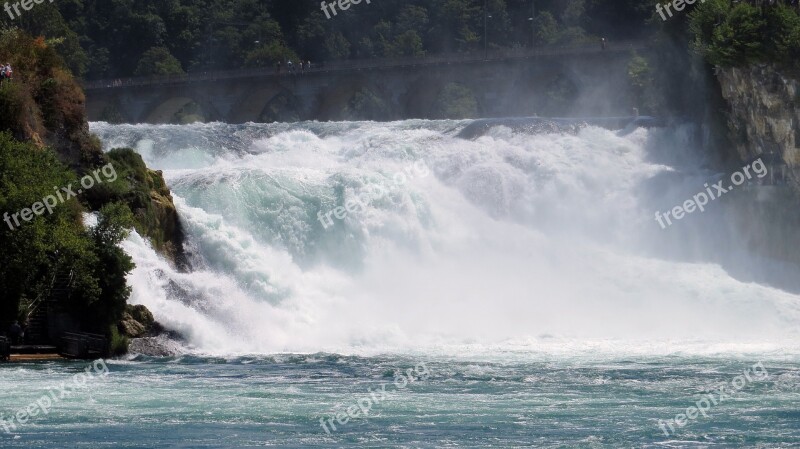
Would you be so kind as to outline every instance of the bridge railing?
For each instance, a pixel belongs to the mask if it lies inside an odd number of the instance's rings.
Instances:
[[[625,41],[623,42],[609,43],[606,50],[601,49],[599,44],[590,45],[551,46],[532,49],[526,48],[494,50],[488,52],[460,53],[421,57],[401,57],[385,59],[360,59],[335,61],[313,64],[310,69],[300,70],[299,65],[295,65],[294,70],[290,73],[287,67],[282,67],[279,73],[275,67],[265,67],[241,69],[224,71],[192,72],[186,74],[164,75],[145,77],[110,79],[84,82],[84,90],[121,87],[144,86],[256,77],[282,77],[306,73],[322,73],[371,69],[440,65],[456,63],[485,62],[529,58],[539,56],[566,55],[572,54],[628,51],[646,48],[647,44],[640,41]]]
[[[61,353],[69,357],[78,358],[89,359],[107,356],[109,351],[109,343],[105,336],[96,334],[85,333],[65,332],[62,336],[62,349]]]

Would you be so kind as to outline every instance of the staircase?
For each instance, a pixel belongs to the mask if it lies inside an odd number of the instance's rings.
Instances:
[[[73,277],[73,271],[66,272],[57,271],[52,280],[49,293],[46,297],[40,299],[35,303],[33,312],[28,317],[28,325],[26,331],[25,339],[27,344],[40,345],[50,343],[49,320],[50,313],[58,310],[60,304],[68,299],[70,292],[71,284]]]
[[[28,325],[25,332],[25,343],[35,345],[48,343],[48,311],[45,303],[41,302],[33,314],[29,315],[28,321]]]
[[[71,291],[71,284],[73,277],[73,273],[70,269],[69,273],[61,271],[57,272],[51,285],[50,295],[48,299],[48,306],[54,307],[68,299]]]

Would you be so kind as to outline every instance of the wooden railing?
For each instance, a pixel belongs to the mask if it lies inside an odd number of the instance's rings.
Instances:
[[[67,332],[62,335],[62,348],[61,353],[68,357],[86,359],[98,358],[107,356],[109,349],[109,343],[105,336],[95,334],[83,333],[75,333]]]

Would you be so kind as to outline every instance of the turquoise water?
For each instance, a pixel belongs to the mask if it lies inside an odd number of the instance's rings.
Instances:
[[[109,374],[53,406],[49,415],[38,415],[12,435],[0,434],[0,447],[17,448],[108,447],[125,448],[370,447],[588,447],[800,447],[800,366],[796,360],[763,360],[769,378],[749,383],[737,393],[667,438],[658,427],[658,419],[668,420],[695,403],[701,394],[735,378],[755,362],[749,357],[648,357],[600,359],[540,356],[512,357],[502,362],[462,359],[389,356],[362,357],[317,354],[224,358],[186,356],[174,358],[136,357],[128,361],[108,361]],[[49,388],[69,379],[89,366],[83,362],[12,364],[0,368],[0,411],[6,415],[40,398]],[[385,383],[388,396],[369,410],[370,418],[355,417],[328,435],[319,424],[320,418],[333,416],[379,389]],[[422,362],[429,372],[400,390],[394,385],[394,374],[412,369]]]

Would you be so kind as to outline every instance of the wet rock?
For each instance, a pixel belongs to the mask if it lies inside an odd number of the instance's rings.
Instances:
[[[139,354],[154,357],[169,357],[181,355],[186,352],[186,348],[177,340],[168,335],[163,335],[155,337],[149,337],[132,339],[129,348],[129,352],[133,354]]]
[[[130,338],[138,338],[158,335],[163,329],[155,320],[151,312],[143,305],[127,305],[124,313],[118,327],[122,334]]]
[[[794,79],[773,66],[761,64],[742,68],[716,68],[717,76],[722,90],[722,94],[729,106],[728,125],[734,138],[732,139],[741,160],[746,162],[762,157],[768,165],[785,164],[789,169],[788,177],[795,186],[800,185],[799,178],[795,174],[800,166],[800,129],[795,124],[800,122],[800,82]]]

